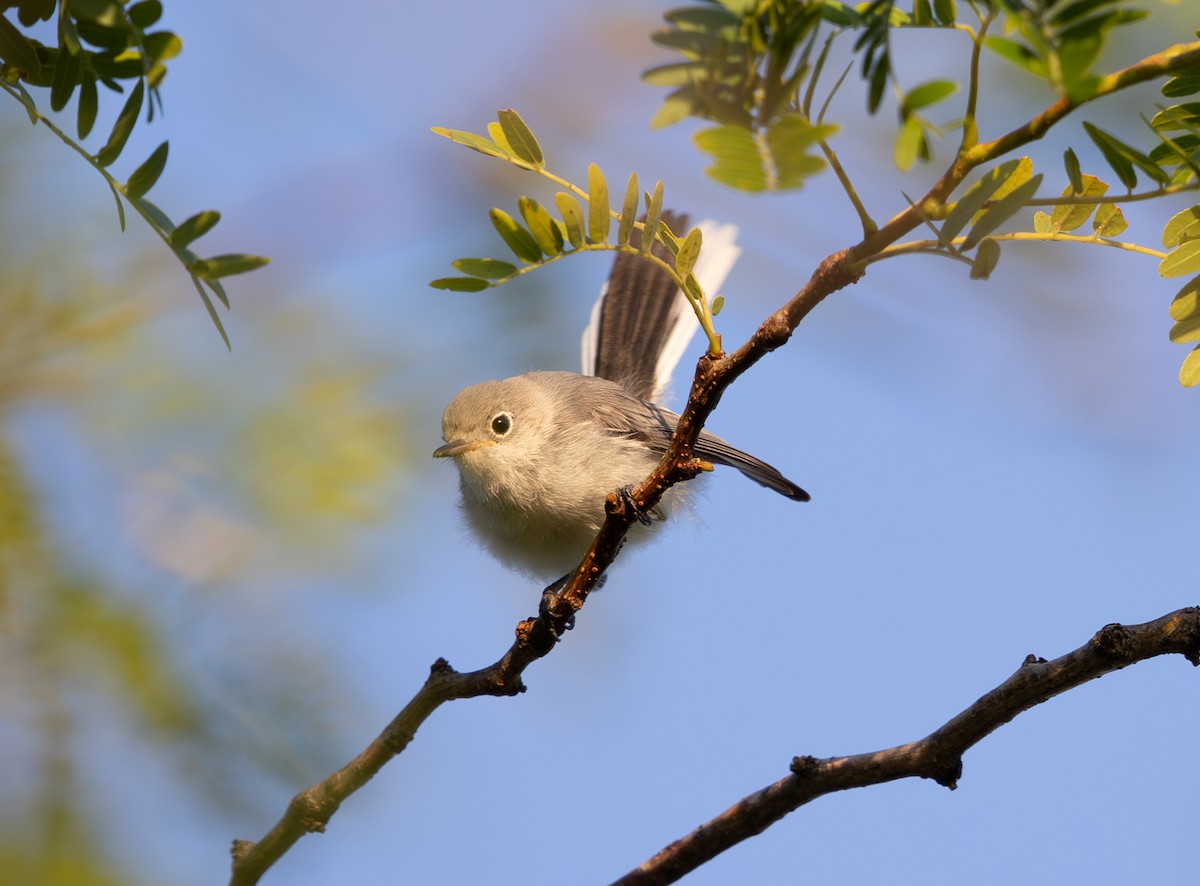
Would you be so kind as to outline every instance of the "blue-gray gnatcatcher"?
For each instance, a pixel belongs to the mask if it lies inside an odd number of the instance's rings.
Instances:
[[[444,444],[434,451],[434,457],[453,457],[459,471],[463,513],[477,538],[506,565],[547,581],[573,571],[604,521],[607,494],[642,480],[656,466],[669,445],[679,415],[658,405],[677,363],[698,325],[687,299],[665,272],[642,257],[619,253],[583,336],[583,374],[542,371],[475,385],[458,392],[441,419]],[[737,449],[708,431],[702,431],[694,451],[696,458],[735,468],[756,482],[794,500],[808,501],[809,495],[765,462]],[[734,226],[702,222],[703,248],[694,273],[706,292],[716,293],[739,254]],[[672,231],[683,232],[687,218],[663,215]],[[634,524],[626,539],[632,544],[647,537],[644,527]],[[684,483],[669,490],[662,503],[668,505],[682,493]],[[653,516],[666,515],[661,506]]]

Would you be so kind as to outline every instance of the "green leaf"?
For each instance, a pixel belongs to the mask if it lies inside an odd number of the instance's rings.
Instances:
[[[1043,211],[1035,211],[1033,219],[1035,233],[1042,235],[1049,235],[1053,233],[1049,214]]]
[[[502,279],[517,273],[518,269],[515,265],[504,261],[487,258],[463,258],[452,262],[452,266],[457,270],[470,276],[491,280]]]
[[[1138,167],[1151,178],[1161,184],[1166,184],[1168,175],[1146,155],[1090,123],[1085,121],[1083,127],[1126,187],[1132,189],[1136,184],[1136,175],[1132,167]]]
[[[588,239],[594,243],[606,243],[611,225],[611,213],[607,183],[602,170],[593,162],[588,168],[589,185],[588,190]]]
[[[1193,315],[1200,314],[1200,276],[1196,276],[1187,282],[1176,295],[1170,305],[1169,312],[1171,317],[1175,320],[1181,320]]]
[[[1185,241],[1195,239],[1200,236],[1200,205],[1194,205],[1173,216],[1164,227],[1162,238],[1163,246],[1170,249],[1180,245]]]
[[[517,224],[513,218],[501,209],[495,208],[490,210],[489,217],[500,236],[516,256],[527,263],[536,263],[541,261],[542,253],[530,232]]]
[[[175,33],[168,31],[161,31],[144,35],[143,46],[149,59],[156,64],[178,56],[181,52],[183,47],[182,41]]]
[[[144,81],[139,79],[120,113],[106,144],[96,155],[97,162],[102,166],[108,166],[117,158],[124,147],[141,111],[144,95]]]
[[[930,0],[914,0],[913,9],[913,24],[918,27],[927,27],[934,23]]]
[[[676,272],[682,279],[691,274],[702,247],[702,231],[698,228],[693,228],[683,241],[677,253],[675,261]]]
[[[975,221],[963,244],[962,249],[970,249],[984,237],[994,231],[1026,205],[1036,192],[1043,178],[1042,174],[1037,174],[983,211]]]
[[[161,18],[163,10],[161,2],[157,0],[141,0],[129,6],[127,10],[130,20],[138,27],[144,29],[151,27]]]
[[[1200,316],[1193,316],[1174,323],[1169,335],[1170,341],[1179,344],[1187,343],[1200,340]]]
[[[979,242],[969,275],[971,279],[987,279],[995,268],[999,260],[1001,249],[999,242],[991,238],[986,238]]]
[[[51,107],[53,111],[59,112],[66,106],[80,81],[83,69],[83,58],[81,53],[71,54],[63,50],[59,50],[51,84]]]
[[[617,246],[624,246],[628,244],[636,220],[639,197],[638,179],[636,173],[631,173],[627,186],[626,192],[618,224]]]
[[[712,300],[710,308],[710,314],[714,317],[720,314],[725,304],[725,296],[718,294]]]
[[[535,166],[541,167],[544,162],[543,152],[532,132],[515,110],[508,109],[499,111],[498,117],[499,122],[509,146],[518,157]]]
[[[571,194],[564,192],[557,192],[555,197],[556,206],[563,219],[568,239],[573,248],[583,247],[586,235],[583,211],[579,201]]]
[[[72,54],[78,54],[82,49],[79,37],[73,21],[69,15],[60,14],[58,20],[59,46],[61,50],[65,50]]]
[[[98,109],[98,99],[96,81],[91,75],[84,74],[80,84],[80,91],[77,112],[77,130],[80,141],[86,139],[94,125]]]
[[[231,350],[231,343],[214,305],[205,290],[200,278],[193,273],[191,278],[213,323],[221,336],[227,348]],[[223,299],[223,302],[228,309],[228,301]]]
[[[1160,263],[1158,269],[1160,276],[1167,278],[1200,272],[1200,239],[1187,241],[1170,252]]]
[[[557,255],[562,252],[563,242],[561,233],[548,212],[541,204],[530,198],[522,196],[518,202],[519,209],[527,227],[541,253],[551,257]]]
[[[157,181],[165,167],[168,155],[168,142],[164,141],[150,156],[142,165],[138,167],[130,177],[124,188],[126,195],[131,199],[136,199],[141,197],[150,190]]]
[[[1060,204],[1055,206],[1051,215],[1051,229],[1053,233],[1074,231],[1086,223],[1096,209],[1096,204]],[[1108,185],[1094,176],[1081,175],[1081,189],[1077,191],[1069,184],[1063,192],[1063,197],[1081,197],[1094,198],[1102,195],[1108,190]]]
[[[906,117],[898,131],[893,152],[893,160],[897,168],[902,171],[908,171],[913,166],[920,155],[928,152],[924,128],[919,118],[915,115]]]
[[[1078,193],[1082,192],[1084,188],[1079,161],[1073,149],[1069,148],[1064,152],[1064,166],[1073,192]]]
[[[1200,91],[1200,69],[1184,70],[1165,82],[1161,88],[1162,94],[1167,97],[1182,97],[1195,94]]]
[[[1157,130],[1166,131],[1186,130],[1193,131],[1200,125],[1200,102],[1192,102],[1172,106],[1158,112],[1151,120],[1151,126]]]
[[[650,122],[651,129],[661,129],[679,122],[690,116],[699,104],[693,89],[689,88],[682,88],[674,91],[665,99],[653,116]]]
[[[1113,203],[1105,203],[1098,206],[1093,223],[1093,230],[1096,237],[1110,238],[1117,237],[1126,230],[1128,224],[1121,209]]]
[[[1185,358],[1180,370],[1179,377],[1181,385],[1185,387],[1190,387],[1200,384],[1200,345]]]
[[[1023,44],[1007,38],[988,36],[984,42],[985,47],[1000,57],[1021,68],[1038,78],[1045,79],[1047,75],[1047,68],[1044,60]]]
[[[31,78],[35,78],[40,74],[41,64],[35,46],[4,15],[0,15],[0,59],[17,68]]]
[[[645,193],[646,214],[639,248],[642,255],[649,255],[658,233],[659,223],[662,211],[663,195],[663,181],[657,180],[653,193]]]
[[[168,236],[174,231],[175,227],[171,220],[160,208],[147,198],[141,197],[135,201],[145,214],[149,216],[153,224]]]
[[[495,142],[482,136],[465,131],[449,129],[442,127],[432,127],[431,131],[436,134],[483,154],[496,157],[510,161],[514,159],[514,155],[503,147]]]
[[[183,222],[170,233],[170,245],[177,250],[183,248],[213,228],[219,221],[221,217],[219,212],[215,210],[204,210],[190,217]]]
[[[867,104],[869,113],[873,114],[877,111],[882,99],[890,73],[890,57],[886,50],[880,54],[878,60],[871,71],[868,80],[868,93]]]
[[[950,243],[963,229],[1003,184],[1011,178],[1024,176],[1022,180],[1028,180],[1032,167],[1031,161],[1027,158],[1009,160],[991,169],[966,191],[963,196],[952,206],[939,231],[939,240],[944,244]]]
[[[189,269],[202,280],[211,281],[227,276],[249,272],[257,269],[269,263],[269,258],[248,254],[223,254],[194,262]]]
[[[914,112],[943,100],[956,92],[959,86],[954,82],[947,80],[933,80],[920,85],[910,91],[904,96],[901,106],[901,116],[905,117]]]
[[[34,103],[32,98],[19,81],[11,84],[12,87],[17,90],[19,100],[26,111],[28,117],[32,125],[36,125],[39,118],[39,113]]]
[[[115,0],[67,0],[67,7],[75,18],[85,21],[109,27],[116,27],[123,24],[123,15],[121,7]]]
[[[933,5],[935,16],[940,23],[946,25],[950,25],[955,23],[957,16],[956,0],[934,0]]]
[[[432,280],[429,285],[434,288],[445,290],[463,292],[477,292],[487,289],[491,285],[486,280],[475,277],[449,277]]]

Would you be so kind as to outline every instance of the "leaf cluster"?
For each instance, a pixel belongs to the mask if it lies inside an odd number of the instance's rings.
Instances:
[[[186,268],[213,322],[228,347],[230,343],[210,296],[214,296],[228,309],[230,304],[220,278],[262,267],[268,260],[260,256],[239,253],[200,258],[189,246],[218,222],[221,214],[214,210],[201,211],[178,224],[146,197],[165,169],[169,150],[166,140],[121,183],[106,170],[119,158],[144,111],[149,124],[162,106],[160,89],[167,72],[167,62],[181,52],[182,40],[170,30],[150,30],[160,21],[163,11],[161,0],[138,0],[129,4],[110,0],[0,0],[0,86],[22,103],[32,124],[42,123],[104,176],[115,198],[121,230],[125,228],[124,198],[161,238]],[[81,145],[92,132],[99,110],[99,86],[118,94],[128,93],[103,146],[91,153]],[[60,113],[78,93],[75,119],[76,141],[41,113],[27,87],[48,88],[50,109]],[[15,6],[19,23],[26,28],[56,18],[57,46],[47,46],[23,33],[3,13]]]
[[[497,121],[488,124],[488,137],[465,131],[434,127],[435,133],[484,154],[537,173],[566,188],[554,194],[556,217],[546,206],[525,195],[518,200],[518,218],[497,207],[488,213],[493,227],[519,264],[495,258],[460,258],[451,265],[464,276],[438,278],[429,284],[438,289],[474,293],[493,287],[566,256],[590,251],[614,251],[635,254],[660,266],[672,277],[688,298],[709,341],[711,354],[720,354],[720,340],[711,322],[724,303],[719,295],[710,302],[693,274],[702,243],[702,233],[697,227],[681,237],[663,221],[663,184],[659,180],[651,192],[641,191],[636,173],[629,176],[619,212],[611,208],[608,181],[598,165],[589,165],[587,189],[576,186],[547,169],[541,147],[532,131],[515,110],[500,110]],[[656,240],[665,247],[673,261],[665,262],[650,252]],[[612,220],[617,220],[616,237],[612,239]],[[641,235],[634,239],[635,228]]]

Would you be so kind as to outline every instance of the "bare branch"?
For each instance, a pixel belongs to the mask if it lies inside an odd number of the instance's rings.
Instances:
[[[796,757],[792,762],[789,776],[745,798],[614,882],[613,886],[657,886],[672,883],[734,845],[757,834],[802,805],[830,793],[912,777],[928,778],[953,790],[962,774],[962,755],[983,738],[1031,708],[1081,684],[1149,658],[1172,653],[1182,654],[1194,665],[1200,665],[1200,607],[1180,609],[1148,623],[1131,626],[1108,624],[1081,647],[1050,662],[1030,654],[1013,675],[926,738],[882,751],[835,758]]]

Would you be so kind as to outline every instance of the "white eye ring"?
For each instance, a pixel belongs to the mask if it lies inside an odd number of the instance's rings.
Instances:
[[[507,412],[501,412],[493,416],[490,422],[490,428],[493,434],[498,437],[502,437],[511,432],[514,424],[514,420],[512,414]]]

